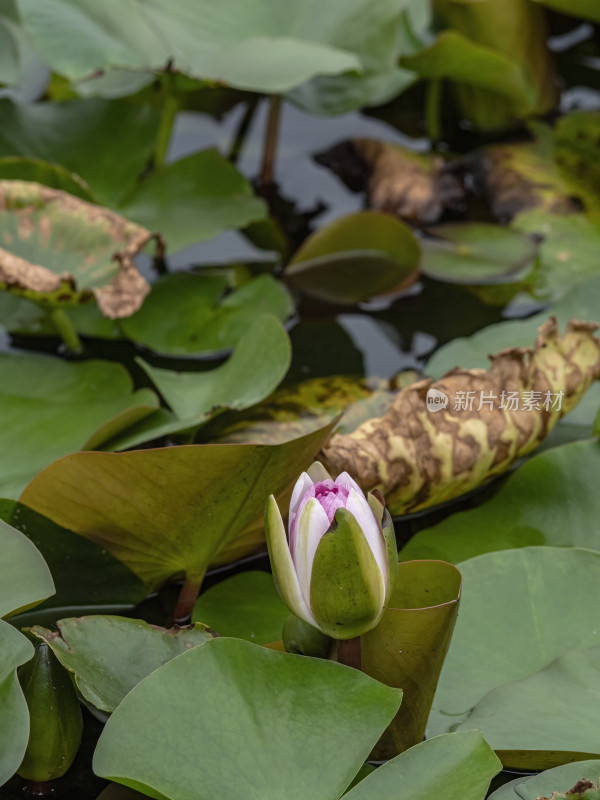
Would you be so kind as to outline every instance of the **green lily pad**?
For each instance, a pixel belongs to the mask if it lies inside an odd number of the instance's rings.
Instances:
[[[13,34],[10,20],[0,16],[0,84],[12,85],[18,81],[19,71],[19,61],[18,44]]]
[[[173,252],[198,242],[204,241],[229,228],[242,228],[251,223],[265,219],[267,215],[267,207],[263,200],[256,197],[248,180],[215,149],[209,149],[189,156],[160,168],[148,175],[126,201],[117,206],[124,215],[143,226],[159,232],[166,240],[169,251]]]
[[[600,776],[600,760],[586,760],[564,765],[545,771],[540,774],[517,779],[513,782],[498,789],[490,796],[489,800],[537,800],[542,796],[549,798],[555,791],[566,793],[580,780],[585,779],[596,782]]]
[[[84,180],[64,167],[38,159],[19,156],[0,157],[0,180],[18,180],[39,183],[52,188],[61,190],[87,201],[94,202],[94,198],[88,186]]]
[[[50,189],[40,184],[20,181],[0,181],[0,244],[0,288],[52,307],[85,303],[95,298],[102,313],[111,318],[128,316],[140,307],[149,289],[147,282],[139,273],[133,259],[155,236],[145,229],[106,209],[96,206],[59,190]]]
[[[0,500],[0,517],[14,528],[24,534],[35,546],[47,564],[55,584],[55,593],[26,617],[22,614],[12,622],[20,626],[37,623],[40,612],[54,608],[55,619],[71,615],[64,609],[88,606],[121,607],[132,607],[145,598],[148,592],[146,585],[113,556],[94,543],[58,525],[21,504],[13,501]],[[21,583],[29,590],[31,577]]]
[[[273,314],[283,321],[293,312],[293,306],[289,295],[283,286],[268,274],[253,279],[235,291],[225,295],[227,284],[226,277],[188,273],[178,273],[164,277],[156,282],[139,312],[120,324],[127,337],[158,352],[172,355],[201,354],[218,354],[230,349],[246,334],[249,325],[264,314]]]
[[[419,244],[409,228],[392,216],[375,212],[365,211],[343,217],[311,235],[296,253],[286,268],[284,276],[297,289],[318,299],[328,302],[352,305],[399,288],[417,270],[420,257]]]
[[[328,661],[275,652],[241,640],[221,638],[187,652],[155,671],[127,696],[108,721],[95,750],[93,766],[96,774],[159,797],[167,796],[176,800],[232,800],[243,797],[253,800],[333,800],[340,797],[369,753],[370,749],[399,706],[401,693],[377,682],[358,671]],[[139,737],[139,730],[156,727],[157,719],[162,734],[156,737]],[[233,756],[236,769],[223,769],[223,753]]]
[[[458,610],[461,582],[461,576],[457,569],[442,561],[414,561],[399,564],[395,587],[383,617],[376,628],[361,637],[363,671],[384,683],[403,689],[403,703],[394,720],[378,744],[375,752],[378,759],[390,758],[423,740],[426,726],[438,679],[450,641]]]
[[[17,771],[24,756],[29,736],[29,711],[15,671],[33,656],[33,648],[30,642],[12,626],[0,618],[0,787]],[[36,605],[54,593],[54,584],[49,570],[42,556],[29,539],[0,519],[0,551],[2,555],[0,563],[0,616],[5,616]]]
[[[116,207],[121,200],[132,191],[152,154],[158,130],[159,116],[150,106],[115,100],[92,99],[26,104],[18,104],[6,99],[0,99],[0,116],[3,122],[0,132],[0,157],[19,156],[60,166],[84,180],[93,196],[93,201]],[[46,183],[40,176],[32,178],[30,165],[22,164],[23,174],[3,177],[17,177],[21,180],[35,180]],[[56,186],[52,181],[51,187],[72,191],[65,186]]]
[[[486,795],[491,779],[501,768],[501,763],[478,730],[438,736],[418,744],[380,767],[364,779],[345,796],[350,800],[381,800],[385,798],[413,798],[442,797],[446,800],[483,800]]]
[[[563,763],[586,754],[600,756],[600,735],[596,721],[600,712],[600,645],[586,649],[573,649],[557,658],[545,668],[525,678],[504,684],[492,690],[478,703],[458,730],[477,728],[483,730],[488,741],[507,764],[536,764],[536,760]],[[549,757],[545,754],[540,756],[525,752],[539,750],[542,743],[544,750],[552,751]]]
[[[48,356],[24,354],[1,354],[0,362],[4,382],[0,394],[0,412],[4,421],[0,434],[0,493],[5,497],[16,497],[36,473],[61,456],[84,448],[91,449],[99,446],[156,409],[158,402],[156,395],[149,389],[134,391],[130,376],[121,365],[100,361],[69,363]]]
[[[73,674],[76,686],[86,700],[99,710],[112,713],[130,690],[153,671],[177,656],[212,639],[213,635],[201,624],[179,628],[166,629],[151,625],[141,620],[108,615],[93,615],[57,621],[57,632],[38,626],[29,629],[30,634],[48,643],[62,665]]]
[[[0,519],[0,550],[2,554],[2,561],[0,567],[0,618],[37,605],[54,593],[55,589],[51,574],[44,559],[33,543],[28,538],[5,522]]]
[[[457,563],[487,552],[538,545],[587,547],[600,550],[600,499],[596,490],[595,476],[600,472],[600,444],[596,441],[584,441],[569,444],[549,450],[533,457],[516,471],[494,497],[479,507],[450,516],[436,526],[418,532],[400,552],[401,559],[438,558]]]
[[[174,413],[160,409],[105,445],[105,449],[123,450],[162,436],[195,430],[227,409],[241,410],[255,405],[273,392],[285,376],[291,362],[291,348],[288,336],[280,322],[270,314],[265,314],[254,321],[235,347],[232,355],[224,364],[210,371],[181,373],[152,367],[141,359],[136,359]],[[320,425],[327,420],[321,419]]]
[[[533,209],[520,214],[513,223],[513,229],[543,237],[539,249],[539,267],[533,277],[530,293],[536,298],[544,301],[560,299],[577,284],[600,272],[597,256],[600,245],[600,228],[582,214],[549,214],[541,209]]]
[[[513,101],[516,113],[525,114],[531,111],[535,102],[535,91],[520,63],[501,52],[475,42],[455,30],[448,30],[441,33],[431,46],[412,56],[406,56],[400,60],[401,65],[428,79],[439,79],[446,78],[458,83],[491,90]]]
[[[221,635],[244,639],[259,644],[267,644],[280,640],[283,625],[290,612],[281,600],[275,588],[272,576],[268,573],[248,570],[219,583],[202,594],[196,603],[191,621],[204,623]]]
[[[472,285],[482,285],[519,281],[532,268],[536,257],[537,246],[532,238],[504,227],[482,223],[450,223],[431,228],[427,231],[435,238],[421,241],[422,252],[421,271],[429,277],[445,282]]]
[[[104,6],[100,15],[91,0],[80,0],[75,7],[69,0],[18,1],[18,8],[26,30],[33,39],[40,53],[53,70],[74,80],[82,79],[97,71],[116,67],[155,72],[164,70],[167,64],[192,77],[226,83],[239,88],[268,93],[284,92],[318,75],[334,75],[351,71],[361,72],[385,63],[395,51],[397,30],[394,21],[409,0],[397,0],[374,7],[366,0],[351,3],[335,2],[325,10],[316,8],[314,0],[300,0],[292,14],[284,13],[276,0],[251,0],[242,7],[234,0],[226,0],[217,8],[208,0],[184,0],[174,6],[166,0],[147,0],[135,6]]]
[[[32,645],[19,631],[0,619],[0,787],[16,772],[22,761],[27,747],[29,735],[29,711],[18,680],[16,670],[33,656],[34,651]]]
[[[492,721],[488,741],[495,748],[494,730],[499,724],[512,731],[509,748],[500,754],[506,766],[529,769],[539,769],[595,754],[600,747],[596,725],[592,730],[586,723],[585,709],[590,697],[584,683],[573,682],[567,670],[560,678],[561,668],[558,664],[558,675],[573,702],[568,716],[547,716],[545,707],[552,702],[541,688],[544,682],[543,671],[570,651],[597,648],[600,640],[597,609],[600,598],[600,552],[578,548],[527,547],[481,555],[460,564],[463,581],[461,611],[439,683],[430,720],[430,732],[442,732],[458,726],[465,728],[482,726],[482,733],[488,738],[487,723],[482,711],[494,691],[510,691],[509,684],[531,679],[539,688],[531,698],[528,718],[512,721],[510,708],[499,710]],[[573,719],[584,720],[580,731],[571,731]],[[569,599],[569,614],[564,614],[566,595]],[[505,738],[497,744],[502,747],[507,743]],[[556,677],[555,666],[549,672]]]
[[[169,578],[183,574],[192,581],[201,581],[210,562],[226,562],[230,553],[234,559],[252,552],[264,541],[264,529],[258,526],[243,542],[242,553],[238,541],[245,528],[261,516],[268,494],[283,492],[311,462],[331,429],[331,425],[281,445],[193,445],[117,453],[88,452],[71,455],[57,461],[31,482],[21,497],[21,502],[59,524],[103,545],[142,579],[152,585],[159,585]]]

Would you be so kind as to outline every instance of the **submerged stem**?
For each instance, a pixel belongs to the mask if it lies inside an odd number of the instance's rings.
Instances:
[[[260,175],[260,183],[261,187],[266,187],[273,184],[274,166],[280,119],[281,99],[280,95],[271,95],[268,120],[264,144],[262,165]]]
[[[66,313],[63,308],[54,308],[50,313],[50,317],[52,322],[56,328],[65,345],[70,352],[74,354],[78,354],[82,352],[83,346],[78,334],[73,324]]]
[[[237,130],[228,155],[228,160],[236,164],[244,146],[248,132],[253,120],[258,104],[259,97],[255,94],[248,102],[247,106]]]
[[[160,116],[159,128],[156,141],[154,153],[154,168],[161,167],[164,163],[167,155],[173,128],[179,108],[180,101],[178,96],[174,90],[174,75],[169,72],[164,76],[163,83],[164,100]]]
[[[195,604],[199,594],[202,583],[202,579],[198,580],[193,580],[186,576],[185,580],[180,591],[174,613],[174,620],[175,624],[186,623],[191,616]]]
[[[349,639],[337,641],[337,661],[342,664],[361,670],[361,642],[360,637],[356,637]]]
[[[442,79],[438,78],[429,81],[426,93],[426,98],[425,117],[428,138],[433,142],[440,141],[442,135],[441,124],[441,99]]]

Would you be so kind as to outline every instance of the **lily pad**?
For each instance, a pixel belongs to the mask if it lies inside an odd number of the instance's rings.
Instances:
[[[586,649],[573,649],[560,656],[545,668],[528,677],[501,685],[489,692],[477,705],[457,730],[474,728],[483,730],[487,740],[506,763],[513,765],[537,766],[536,759],[541,763],[564,763],[584,755],[600,755],[600,735],[598,731],[597,720],[600,713],[600,645]],[[543,749],[551,752],[533,756],[530,751]]]
[[[63,619],[57,623],[57,632],[38,626],[28,629],[31,635],[47,642],[63,666],[73,674],[76,686],[86,700],[99,710],[112,713],[130,690],[153,671],[177,656],[212,639],[214,635],[201,624],[177,628],[166,629],[151,625],[141,620],[108,615],[92,615],[83,617]]]
[[[206,275],[190,273],[177,273],[165,277],[156,282],[139,312],[120,324],[127,338],[158,352],[171,355],[215,355],[231,349],[246,332],[253,322],[265,314],[273,314],[283,322],[293,311],[291,298],[283,286],[268,274],[253,279],[235,291],[226,295],[227,281],[224,276]]]
[[[24,756],[29,736],[29,711],[17,677],[17,668],[28,661],[33,655],[34,650],[31,644],[20,632],[0,618],[0,787],[17,771]],[[0,564],[0,616],[5,616],[36,605],[54,592],[54,585],[48,568],[39,552],[25,536],[4,522],[0,520],[0,550],[2,557]]]
[[[486,795],[491,779],[501,768],[501,763],[478,730],[438,736],[418,744],[384,764],[364,779],[346,795],[347,800],[381,800],[385,798],[412,798],[442,797],[446,800],[482,800]]]
[[[424,78],[433,79],[446,78],[458,83],[490,90],[511,100],[517,114],[526,114],[535,108],[535,91],[520,63],[499,51],[473,41],[456,30],[448,30],[441,33],[431,46],[418,53],[401,59],[401,64]]]
[[[192,617],[192,621],[205,623],[213,630],[222,635],[244,639],[259,644],[267,644],[280,640],[283,625],[290,612],[281,600],[275,588],[272,576],[268,573],[257,571],[246,571],[220,582],[202,594],[196,603]]]
[[[131,378],[122,365],[99,361],[71,363],[47,356],[24,354],[0,354],[0,367],[3,377],[3,386],[0,392],[0,411],[4,423],[0,431],[0,493],[5,497],[16,497],[36,473],[61,456],[78,450],[98,447],[156,409],[159,401],[150,389],[134,391]]]
[[[226,562],[230,553],[236,558],[254,551],[264,540],[264,529],[260,526],[244,542],[241,554],[238,539],[246,527],[260,516],[268,495],[284,491],[311,462],[331,429],[331,425],[281,445],[194,445],[118,453],[89,452],[71,455],[57,461],[31,482],[20,498],[23,503],[61,525],[101,544],[121,560],[144,581],[156,586],[181,573],[192,581],[201,581],[208,566],[215,561]]]
[[[140,307],[149,289],[147,282],[139,273],[133,259],[155,236],[149,231],[106,209],[94,205],[61,191],[48,188],[40,184],[17,181],[0,181],[0,262],[0,288],[53,307],[80,304],[95,298],[102,313],[111,318],[129,316]]]
[[[564,765],[545,771],[538,775],[529,776],[518,779],[499,789],[490,796],[489,800],[537,800],[543,795],[550,798],[555,791],[566,793],[576,785],[578,781],[585,779],[596,782],[600,776],[600,760],[587,760]]]
[[[600,550],[600,498],[597,493],[595,476],[600,472],[600,444],[596,441],[582,441],[558,447],[535,456],[517,470],[494,497],[479,507],[452,515],[437,525],[418,532],[399,553],[402,560],[421,558],[438,558],[457,563],[484,553],[533,545],[574,546]]]
[[[20,626],[40,621],[36,618],[43,610],[53,609],[54,619],[69,616],[68,608],[97,607],[132,607],[145,598],[148,592],[146,585],[113,556],[94,543],[56,524],[19,503],[3,500],[0,504],[0,517],[14,528],[24,534],[35,546],[47,564],[55,584],[55,593],[26,617],[22,614],[13,622]],[[24,579],[19,576],[21,590],[30,588],[30,578]]]
[[[442,561],[413,561],[399,564],[395,586],[383,616],[377,627],[361,637],[363,671],[387,685],[396,686],[403,689],[403,703],[394,720],[376,747],[375,753],[378,759],[390,758],[423,740],[428,717],[438,679],[450,641],[458,610],[461,582],[460,574],[456,568]]]
[[[18,180],[39,183],[49,187],[63,191],[87,201],[94,202],[94,198],[90,191],[89,187],[84,180],[64,167],[38,159],[18,156],[0,157],[0,180]]]
[[[311,235],[293,257],[285,270],[284,278],[301,291],[325,302],[352,305],[399,288],[412,276],[416,274],[420,257],[419,244],[409,228],[392,216],[368,211],[345,216]]]
[[[93,196],[83,198],[114,207],[133,190],[140,175],[151,157],[158,132],[159,116],[150,106],[114,100],[89,99],[27,104],[18,104],[6,99],[0,99],[0,116],[3,122],[0,132],[0,157],[19,156],[60,166],[84,180]],[[41,184],[47,181],[31,177],[30,168],[24,163],[23,168],[29,171],[15,176],[22,180],[38,180]],[[66,186],[56,186],[53,182],[51,186],[69,191]]]
[[[235,0],[226,0],[217,8],[208,0],[185,0],[174,5],[166,0],[148,0],[125,8],[115,3],[105,4],[100,15],[91,0],[79,0],[75,6],[70,0],[19,0],[18,5],[23,24],[43,57],[53,70],[76,81],[98,71],[117,67],[154,72],[164,70],[169,62],[175,69],[192,77],[227,83],[238,88],[267,93],[284,92],[318,75],[335,75],[351,71],[360,72],[386,62],[395,51],[396,43],[394,20],[408,4],[408,0],[398,0],[373,6],[368,0],[356,0],[350,4],[337,0],[324,9],[312,0],[300,0],[290,16],[276,0],[250,0],[242,6]]]
[[[433,238],[424,239],[421,243],[422,251],[421,271],[429,277],[445,282],[472,285],[504,283],[521,280],[534,265],[537,249],[535,241],[530,237],[504,227],[483,223],[449,223],[431,228],[427,231]]]
[[[154,171],[143,180],[136,189],[118,208],[121,213],[143,226],[159,232],[166,241],[170,252],[204,241],[229,228],[242,228],[251,223],[265,219],[268,210],[264,201],[256,197],[248,180],[215,149],[209,149],[181,159]]]
[[[270,314],[265,314],[254,321],[235,347],[232,356],[223,364],[210,371],[181,373],[152,367],[141,359],[136,359],[173,412],[161,408],[106,444],[104,449],[119,450],[130,448],[159,437],[186,431],[191,432],[226,410],[243,410],[258,403],[274,391],[286,374],[291,360],[291,348],[289,339],[281,323]],[[320,419],[320,425],[328,421]]]
[[[486,722],[480,713],[494,691],[509,691],[509,684],[530,679],[537,684],[545,679],[541,673],[570,651],[597,648],[600,641],[598,610],[600,598],[600,552],[577,548],[528,547],[481,555],[460,564],[463,581],[461,611],[439,683],[430,720],[430,732],[441,732],[459,726],[465,728],[482,726],[482,733],[488,738]],[[551,723],[546,713],[548,698],[544,692],[532,693],[528,719],[511,722],[511,709],[498,709],[488,739],[492,747],[496,746],[493,727],[500,725],[511,730],[511,745],[501,753],[504,764],[518,768],[539,769],[594,754],[600,747],[596,727],[583,724],[580,731],[572,732],[573,719],[586,719],[586,704],[591,700],[583,683],[573,682],[568,670],[561,674],[560,664],[549,672],[561,680],[573,703],[567,716],[552,716]],[[564,599],[568,594],[570,614],[564,614]],[[501,748],[507,743],[504,739],[496,742]],[[477,723],[471,724],[471,715]]]
[[[38,604],[54,593],[55,589],[51,574],[42,556],[35,546],[28,538],[0,519],[0,550],[2,554],[2,562],[0,568],[0,617],[14,614]]]
[[[0,619],[0,787],[16,772],[23,759],[29,736],[29,711],[18,680],[16,670],[33,656],[34,651],[32,645],[19,631]]]
[[[340,797],[362,764],[382,729],[387,725],[400,704],[401,693],[374,680],[360,672],[332,662],[276,652],[240,640],[220,638],[187,652],[155,671],[131,691],[110,718],[98,742],[93,763],[95,774],[115,780],[132,788],[180,800],[231,800],[242,797],[252,800],[333,800]],[[161,736],[140,738],[138,731],[155,728],[158,720]],[[223,769],[222,754],[229,753],[234,768]]]

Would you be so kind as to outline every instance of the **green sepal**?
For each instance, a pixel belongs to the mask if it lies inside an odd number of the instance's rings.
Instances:
[[[314,483],[321,482],[327,480],[331,480],[332,478],[330,474],[322,464],[321,462],[315,460],[307,470],[307,473],[311,479]]]
[[[282,638],[285,649],[289,653],[320,658],[327,658],[331,647],[332,639],[318,629],[291,613],[283,624]]]
[[[285,527],[276,501],[273,495],[269,495],[265,509],[265,531],[274,584],[280,596],[292,613],[309,623],[314,625],[314,621],[302,595],[300,586],[290,553]]]
[[[381,503],[377,497],[370,492],[367,496],[368,503],[379,523],[381,527],[385,542],[388,567],[389,572],[388,583],[385,600],[385,605],[387,605],[392,594],[396,582],[398,561],[398,552],[394,524],[391,516],[385,505]]]
[[[356,637],[375,627],[383,612],[383,600],[381,588],[381,573],[364,534],[353,515],[343,507],[335,512],[334,526],[322,538],[316,550],[312,570],[310,596],[311,610],[318,626],[322,632],[336,639],[346,639]]]
[[[82,735],[82,718],[81,709],[71,677],[54,655],[46,642],[37,645],[33,659],[19,669],[19,678],[30,713],[30,732],[26,753],[17,773],[24,779],[37,782],[47,782],[63,776],[69,769],[78,751]]]

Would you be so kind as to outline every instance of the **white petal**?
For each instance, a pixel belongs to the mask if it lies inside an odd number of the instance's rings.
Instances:
[[[353,489],[360,495],[364,494],[359,486],[347,472],[343,472],[336,478],[335,483],[336,485],[345,487],[349,490]]]
[[[372,551],[381,574],[381,586],[382,598],[385,598],[387,587],[389,583],[387,552],[383,534],[375,516],[362,492],[358,493],[353,488],[349,494],[346,508],[355,518],[362,530]]]
[[[327,514],[317,499],[311,498],[300,513],[297,522],[296,540],[293,558],[296,571],[304,599],[310,609],[310,586],[313,562],[316,550],[321,539],[330,526]]]
[[[297,512],[300,503],[305,493],[313,486],[313,482],[310,477],[306,472],[303,472],[298,479],[294,487],[290,503],[290,506],[288,522],[288,530],[290,529],[294,518]]]
[[[274,497],[271,495],[267,502],[265,526],[271,564],[284,601],[293,613],[310,624],[317,625],[303,597],[294,565],[290,554],[283,522],[280,512]]]

